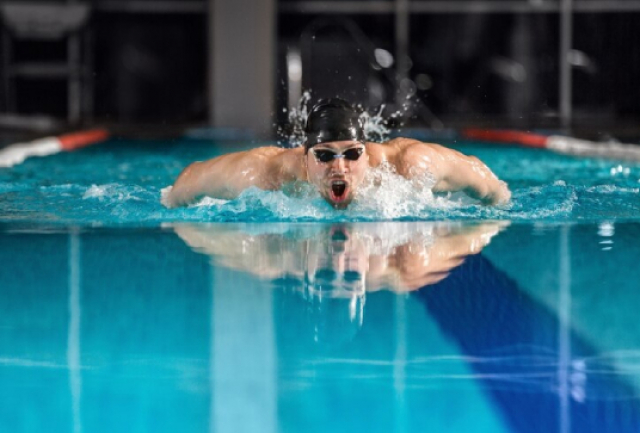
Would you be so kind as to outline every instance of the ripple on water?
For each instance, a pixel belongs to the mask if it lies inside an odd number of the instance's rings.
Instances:
[[[405,179],[390,170],[379,170],[373,173],[348,209],[343,211],[333,209],[311,185],[296,189],[296,193],[285,191],[264,191],[257,188],[249,188],[236,199],[228,200],[205,198],[188,208],[168,209],[160,203],[161,188],[131,184],[112,183],[83,185],[79,184],[67,184],[33,187],[16,184],[1,191],[2,220],[15,221],[17,210],[23,211],[20,219],[52,221],[51,215],[57,215],[55,221],[64,224],[115,225],[156,225],[167,222],[273,222],[278,221],[305,222],[447,220],[466,220],[489,219],[520,221],[559,221],[632,220],[640,215],[640,189],[612,184],[589,186],[571,184],[560,181],[539,185],[518,184],[514,187],[512,201],[504,206],[483,206],[461,193],[439,195],[431,192],[428,178],[418,182]]]
[[[169,210],[160,203],[161,187],[172,183],[183,168],[195,159],[203,159],[214,156],[216,151],[225,153],[234,149],[211,150],[211,143],[183,143],[164,154],[136,143],[123,142],[48,158],[34,158],[17,167],[0,170],[0,221],[7,222],[19,220],[34,223],[52,223],[67,225],[142,225],[153,226],[173,222],[276,222],[314,221],[323,222],[402,220],[467,220],[490,219],[533,222],[618,221],[638,220],[640,216],[640,165],[568,157],[540,151],[463,145],[457,147],[464,153],[476,155],[495,171],[498,176],[508,181],[513,193],[512,201],[504,206],[486,207],[460,193],[450,194],[435,194],[431,193],[432,179],[406,180],[385,166],[373,171],[352,205],[344,211],[335,210],[310,186],[281,191],[263,191],[256,188],[247,189],[235,200],[204,199],[192,206]]]

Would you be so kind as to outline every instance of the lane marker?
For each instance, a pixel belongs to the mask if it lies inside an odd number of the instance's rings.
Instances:
[[[463,131],[463,136],[468,139],[501,143],[510,143],[532,148],[539,148],[551,150],[560,153],[579,156],[600,157],[604,158],[640,161],[640,146],[635,144],[628,144],[616,142],[598,142],[574,138],[569,136],[553,135],[548,136],[539,134],[513,130],[501,130],[468,128]]]
[[[82,131],[57,136],[46,137],[28,142],[12,144],[0,150],[0,167],[11,167],[21,163],[26,159],[33,156],[46,156],[58,153],[64,151],[71,151],[102,142],[108,139],[110,134],[106,129],[93,129],[92,130]]]

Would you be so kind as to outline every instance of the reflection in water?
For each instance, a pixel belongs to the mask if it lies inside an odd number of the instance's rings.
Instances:
[[[451,277],[428,290],[416,291],[416,296],[445,333],[456,342],[474,373],[473,377],[481,382],[485,391],[490,395],[514,432],[636,432],[640,426],[640,409],[637,391],[623,379],[622,374],[587,341],[571,328],[566,312],[571,297],[560,288],[560,316],[556,315],[522,291],[517,284],[482,256],[475,256],[453,271]],[[561,260],[570,257],[566,249],[568,228],[564,228],[561,239]]]
[[[308,310],[315,320],[313,340],[317,341],[329,339],[335,333],[353,336],[353,332],[338,331],[339,323],[352,324],[351,329],[362,327],[366,292],[389,290],[402,293],[415,290],[444,280],[451,270],[462,263],[466,256],[478,253],[506,223],[487,223],[471,226],[429,222],[411,223],[373,224],[362,223],[323,225],[183,225],[174,226],[176,233],[196,251],[210,255],[217,264],[272,280],[273,286],[295,291],[307,302]]]
[[[335,297],[350,297],[353,292],[358,294],[384,289],[402,292],[414,290],[440,281],[445,278],[450,270],[461,264],[466,256],[478,253],[507,223],[486,223],[473,226],[430,222],[411,223],[370,224],[364,223],[321,225],[317,224],[301,225],[178,225],[174,227],[177,234],[196,251],[210,255],[220,265],[250,273],[262,278],[279,279],[293,278],[298,280],[311,295]]]
[[[470,380],[478,383],[505,425],[505,432],[623,432],[640,431],[640,411],[638,392],[611,360],[571,327],[571,269],[568,226],[559,230],[558,310],[552,311],[521,289],[518,284],[478,253],[501,228],[490,224],[463,228],[449,225],[421,223],[384,225],[351,224],[267,227],[245,226],[176,227],[176,232],[194,249],[211,255],[216,263],[269,279],[278,287],[295,291],[297,296],[283,297],[290,303],[284,310],[295,316],[305,315],[312,323],[314,342],[321,343],[351,342],[340,349],[317,355],[303,347],[292,353],[280,352],[278,361],[294,385],[314,385],[318,400],[342,391],[340,381],[367,380],[366,384],[393,378],[397,402],[419,389],[422,401],[432,389],[455,390],[454,382]],[[433,335],[422,336],[410,327],[425,324],[409,320],[404,309],[395,322],[397,347],[392,356],[376,358],[360,355],[370,350],[371,335],[353,338],[362,325],[365,301],[368,293],[382,290],[411,294],[410,298],[418,302],[459,351],[456,355],[426,350],[433,345]],[[448,371],[448,367],[462,362],[468,366],[467,372]],[[368,330],[384,333],[384,324],[376,324]],[[306,334],[297,329],[294,336],[300,337]],[[416,356],[418,346],[424,355]]]
[[[81,369],[80,328],[81,313],[80,294],[80,239],[77,232],[70,233],[69,246],[69,322],[67,344],[67,360],[69,371],[70,390],[72,401],[72,409],[73,433],[79,433],[82,431],[80,404],[82,384],[80,369]]]
[[[178,227],[188,244],[211,254],[217,266],[209,266],[209,256],[194,253],[174,232],[143,232],[0,233],[1,285],[0,298],[0,432],[131,431],[131,420],[136,420],[136,431],[215,431],[350,432],[355,431],[640,432],[640,337],[636,331],[638,237],[640,225],[610,224],[532,228],[518,224],[505,231],[480,254],[475,254],[500,228],[487,225],[468,227],[423,223],[252,226]]]

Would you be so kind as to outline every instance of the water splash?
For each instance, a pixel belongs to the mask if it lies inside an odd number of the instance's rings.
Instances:
[[[302,146],[306,139],[305,131],[306,120],[310,109],[309,104],[311,97],[311,92],[306,90],[301,97],[296,107],[291,108],[288,112],[288,124],[277,128],[277,134],[279,138],[278,143],[281,147],[292,148]],[[389,120],[382,115],[386,105],[382,105],[375,114],[371,114],[366,108],[358,104],[355,108],[361,112],[359,117],[364,130],[365,140],[373,142],[383,142],[389,139],[391,129],[389,126]],[[403,114],[399,111],[390,115],[389,118],[395,118]],[[406,111],[406,107],[402,108]]]
[[[367,110],[363,109],[359,119],[362,123],[366,140],[374,142],[383,142],[388,140],[391,131],[388,125],[388,121],[382,115],[385,106],[382,105],[376,115],[371,115]]]
[[[172,183],[183,168],[194,160],[215,157],[209,142],[186,141],[168,152],[151,152],[137,142],[111,144],[107,147],[91,149],[31,160],[10,170],[0,170],[0,222],[8,223],[95,226],[153,226],[173,222],[341,222],[356,221],[477,220],[481,219],[543,222],[638,221],[640,213],[639,183],[640,165],[625,164],[621,170],[612,162],[590,159],[580,159],[526,149],[501,149],[499,153],[493,148],[457,146],[464,153],[471,153],[487,163],[500,177],[508,181],[513,194],[511,204],[499,207],[485,207],[461,194],[434,195],[428,190],[429,178],[412,181],[402,178],[388,166],[373,170],[358,199],[344,211],[335,210],[310,186],[299,188],[299,192],[249,190],[233,200],[204,199],[196,205],[184,208],[168,209],[160,202],[161,188]],[[230,146],[215,151],[224,154],[238,149]]]
[[[452,220],[475,220],[479,219],[552,222],[561,221],[591,221],[605,218],[612,221],[636,220],[640,210],[640,202],[637,197],[637,188],[624,188],[608,185],[586,186],[557,182],[539,185],[514,185],[512,202],[506,206],[494,207],[483,206],[461,193],[447,194],[433,194],[430,189],[431,177],[409,180],[396,173],[392,167],[383,166],[372,170],[352,204],[345,210],[336,210],[324,200],[312,185],[304,184],[299,187],[277,191],[264,191],[257,188],[249,188],[233,200],[204,198],[195,204],[185,208],[167,209],[159,198],[169,190],[152,185],[142,186],[129,183],[79,184],[64,184],[8,191],[2,194],[3,215],[0,221],[29,221],[56,224],[107,225],[138,225],[153,226],[168,222],[318,222]]]
[[[140,201],[142,199],[138,196],[144,192],[144,188],[134,185],[123,185],[115,183],[109,183],[111,184],[99,185],[91,185],[84,193],[82,197],[83,200],[91,199],[95,199],[101,202],[106,201],[120,202],[128,200]]]
[[[278,143],[280,146],[288,148],[300,147],[304,142],[306,138],[305,132],[304,132],[309,109],[308,105],[311,98],[311,91],[305,91],[299,101],[297,107],[292,107],[288,112],[288,123],[283,127],[278,127],[276,132],[279,138]]]
[[[394,167],[389,164],[384,164],[369,171],[353,202],[346,211],[338,211],[325,201],[314,186],[306,183],[300,183],[294,188],[285,188],[279,191],[265,191],[255,187],[248,188],[234,200],[223,200],[204,198],[189,207],[187,212],[195,211],[205,221],[361,221],[430,219],[457,209],[464,213],[464,209],[477,208],[477,202],[461,194],[434,195],[431,190],[435,179],[429,174],[413,179],[407,179],[397,173]]]
[[[394,166],[384,161],[379,167],[371,169],[367,174],[363,185],[358,191],[352,207],[357,214],[368,215],[377,215],[387,219],[401,218],[413,215],[428,215],[432,209],[444,209],[457,204],[452,201],[434,196],[431,189],[436,180],[429,174],[413,179],[408,179],[398,174]]]

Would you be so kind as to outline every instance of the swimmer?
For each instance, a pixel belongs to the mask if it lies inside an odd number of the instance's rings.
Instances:
[[[400,175],[408,179],[416,179],[427,176],[434,180],[432,192],[463,192],[487,205],[505,204],[510,200],[511,194],[506,184],[498,179],[488,167],[478,159],[439,145],[405,138],[397,138],[381,144],[366,141],[358,112],[346,101],[336,98],[321,101],[312,108],[308,116],[305,129],[306,139],[304,146],[292,149],[269,146],[220,156],[204,162],[195,162],[188,166],[179,176],[164,200],[164,204],[170,208],[188,205],[205,196],[222,199],[233,199],[249,187],[257,187],[264,190],[278,190],[287,184],[303,181],[314,185],[322,196],[336,209],[344,209],[352,202],[368,171],[385,163],[391,166]]]

